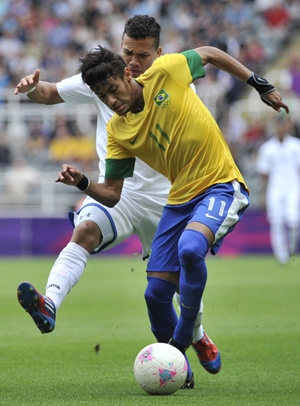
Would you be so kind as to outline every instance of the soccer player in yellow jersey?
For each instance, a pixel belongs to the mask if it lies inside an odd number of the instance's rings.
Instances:
[[[202,352],[192,340],[194,325],[207,278],[205,258],[209,248],[213,255],[217,253],[225,236],[234,229],[249,204],[248,189],[217,124],[205,106],[189,86],[195,79],[205,76],[204,65],[211,63],[255,87],[263,101],[277,111],[283,108],[288,112],[288,106],[283,102],[279,93],[267,80],[257,75],[225,53],[213,47],[203,47],[181,53],[162,56],[139,78],[134,79],[120,56],[100,46],[84,58],[80,69],[83,79],[103,102],[116,112],[107,126],[108,140],[105,181],[101,184],[89,181],[80,171],[69,165],[65,165],[55,181],[75,186],[106,206],[114,206],[120,198],[124,178],[132,176],[136,156],[170,179],[172,186],[152,246],[152,250],[147,269],[148,284],[145,295],[152,330],[158,341],[169,342],[184,353],[191,344],[198,355]],[[181,313],[178,320],[172,304],[173,294],[179,286],[181,301]],[[216,357],[215,365],[221,365]]]

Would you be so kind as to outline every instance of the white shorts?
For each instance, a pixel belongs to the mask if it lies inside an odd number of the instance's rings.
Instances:
[[[102,205],[87,195],[78,213],[70,212],[69,217],[74,227],[78,226],[82,222],[87,220],[94,221],[99,227],[103,236],[103,240],[93,253],[96,253],[113,247],[119,244],[134,234],[138,235],[143,248],[143,259],[148,257],[151,247],[152,241],[162,214],[163,207],[165,206],[167,199],[167,194],[165,198],[156,196],[131,192],[123,189],[121,199],[115,207],[111,208]]]

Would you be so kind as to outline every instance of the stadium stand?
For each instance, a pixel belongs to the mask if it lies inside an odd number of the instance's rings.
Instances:
[[[97,44],[119,50],[121,37],[125,21],[135,14],[149,14],[154,16],[162,25],[162,44],[164,53],[180,51],[205,45],[215,46],[224,50],[275,84],[291,106],[291,112],[295,127],[295,135],[300,136],[299,115],[293,113],[299,108],[300,68],[294,50],[299,54],[300,6],[298,1],[267,0],[239,1],[235,0],[209,1],[132,0],[128,1],[88,0],[55,0],[48,2],[37,0],[2,0],[0,6],[0,195],[0,217],[19,216],[65,216],[68,209],[74,206],[81,196],[80,192],[53,182],[61,163],[67,159],[69,163],[79,165],[95,180],[98,176],[97,161],[91,147],[95,129],[95,112],[92,106],[85,105],[76,108],[65,105],[49,106],[33,105],[25,95],[14,96],[14,88],[20,78],[40,67],[42,79],[55,83],[76,73],[78,59]],[[208,67],[206,78],[196,83],[198,93],[216,118],[251,189],[252,207],[256,204],[255,194],[257,189],[253,163],[258,145],[265,140],[270,132],[270,111],[257,101],[257,94],[242,83],[235,80],[225,73]],[[21,156],[23,165],[37,171],[38,184],[31,185],[27,191],[29,198],[25,200],[14,198],[4,182],[12,168],[20,163]],[[64,147],[66,139],[68,146],[68,156]]]

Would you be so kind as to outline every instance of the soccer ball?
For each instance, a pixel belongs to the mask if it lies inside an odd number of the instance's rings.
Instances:
[[[134,362],[134,374],[136,381],[140,387],[150,395],[169,395],[177,391],[184,383],[187,376],[188,368],[186,360],[183,354],[178,349],[171,345],[163,343],[155,343],[146,346],[138,354]]]

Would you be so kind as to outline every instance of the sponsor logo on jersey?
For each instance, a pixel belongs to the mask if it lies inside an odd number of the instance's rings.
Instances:
[[[170,96],[169,95],[164,89],[162,89],[155,95],[154,100],[155,102],[159,107],[164,104],[167,99],[169,99]]]
[[[131,141],[128,142],[132,145],[134,145],[138,137],[138,135]]]

